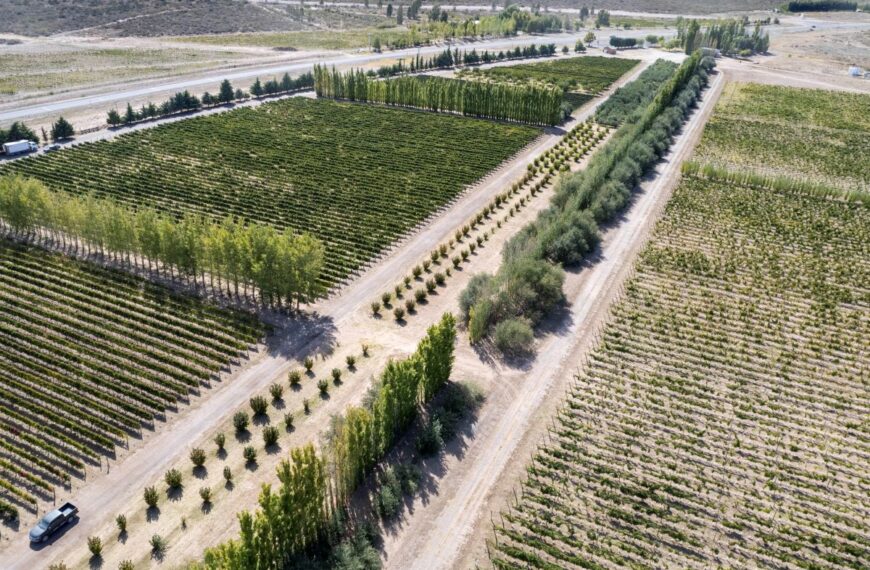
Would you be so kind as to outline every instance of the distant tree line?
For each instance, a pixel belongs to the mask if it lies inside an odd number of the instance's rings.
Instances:
[[[10,125],[9,129],[7,130],[0,128],[0,145],[9,142],[21,140],[29,140],[38,141],[39,139],[34,131],[21,122],[16,121]]]
[[[282,232],[267,226],[246,224],[240,220],[228,219],[215,223],[199,215],[190,215],[177,219],[149,208],[130,210],[109,199],[98,198],[92,195],[78,196],[51,192],[39,181],[18,176],[0,176],[0,221],[8,234],[45,246],[49,244],[75,254],[111,256],[116,262],[174,279],[184,279],[198,288],[205,287],[208,278],[212,291],[226,289],[227,295],[244,296],[269,305],[298,305],[316,298],[321,292],[319,281],[324,255],[323,244],[307,234],[296,235],[288,230]]]
[[[562,120],[562,107],[563,94],[560,88],[550,85],[514,84],[504,82],[470,81],[449,78],[408,76],[377,80],[359,70],[343,73],[316,65],[315,70],[315,91],[319,97],[379,103],[438,111],[455,112],[463,115],[544,125],[554,125]]]
[[[399,49],[428,44],[434,40],[457,38],[462,39],[501,36],[513,36],[519,32],[530,33],[541,33],[558,32],[565,28],[571,29],[571,20],[552,14],[543,14],[538,10],[529,12],[516,5],[510,5],[497,14],[459,19],[450,19],[449,15],[439,7],[430,11],[428,21],[424,23],[413,23],[408,26],[407,32],[399,34],[393,33],[383,37],[375,35],[372,41],[372,46],[377,52],[383,45],[392,49]],[[405,18],[417,21],[420,9],[414,10],[419,0],[415,0],[406,10],[400,5],[395,12],[396,23],[401,26]],[[392,4],[388,4],[386,13],[389,18],[393,16]]]
[[[699,49],[704,48],[719,49],[723,54],[730,55],[736,54],[747,55],[754,53],[766,53],[769,47],[769,34],[762,32],[760,21],[755,25],[752,34],[746,32],[749,22],[748,17],[714,23],[703,30],[696,19],[677,19],[677,41],[688,55]]]
[[[859,8],[857,2],[825,0],[815,0],[803,1],[791,1],[784,5],[785,10],[792,13],[805,12],[836,11],[855,11]]]
[[[8,142],[12,142],[20,140],[28,140],[36,142],[40,140],[39,136],[31,129],[21,122],[13,122],[7,130],[0,128],[0,145]],[[52,125],[50,131],[50,138],[54,141],[59,141],[71,138],[75,135],[75,130],[72,124],[63,117],[59,117]],[[43,128],[42,133],[43,142],[47,143],[49,140],[49,135]]]
[[[305,73],[293,80],[286,72],[281,79],[274,78],[263,83],[257,77],[249,93],[241,89],[234,89],[230,81],[225,79],[220,85],[218,93],[214,95],[206,91],[200,98],[186,90],[175,94],[161,104],[147,103],[137,111],[128,103],[123,116],[115,108],[107,112],[107,123],[111,126],[127,125],[139,121],[152,119],[178,113],[196,111],[204,108],[246,100],[252,95],[256,97],[267,96],[304,89],[310,89],[313,85],[313,77],[311,73]]]
[[[626,206],[636,185],[668,149],[673,135],[688,116],[707,80],[707,74],[715,64],[713,59],[696,52],[662,85],[642,113],[636,113],[617,130],[606,145],[594,155],[585,170],[560,178],[551,206],[506,243],[502,253],[503,262],[496,275],[484,274],[475,275],[460,296],[461,316],[468,328],[470,341],[474,343],[489,336],[503,352],[528,350],[533,338],[533,326],[563,301],[563,266],[576,266],[585,260],[600,241],[599,226],[613,220]]]
[[[619,48],[627,48],[636,47],[638,44],[638,38],[623,37],[611,36],[609,42],[612,47]]]
[[[378,67],[376,71],[366,72],[371,76],[388,77],[405,73],[433,69],[442,69],[463,66],[468,66],[515,59],[542,57],[550,57],[556,55],[556,44],[543,44],[539,46],[533,45],[517,47],[496,53],[486,50],[479,52],[475,49],[460,52],[458,48],[453,49],[447,48],[443,51],[429,58],[424,58],[419,54],[406,64],[403,59],[392,65]]]
[[[307,554],[325,550],[342,541],[347,507],[352,493],[384,458],[404,432],[419,415],[421,410],[447,382],[452,370],[456,332],[454,318],[449,313],[431,327],[413,355],[404,360],[389,362],[378,380],[363,399],[364,404],[347,408],[343,415],[333,418],[327,441],[318,455],[312,444],[291,451],[289,460],[282,461],[276,470],[280,484],[276,490],[265,484],[260,494],[258,511],[252,513],[245,511],[239,514],[240,537],[206,550],[201,568],[229,570],[247,570],[253,568],[290,568]]]

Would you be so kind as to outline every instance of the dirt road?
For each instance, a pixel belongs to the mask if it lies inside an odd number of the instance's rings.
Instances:
[[[438,568],[470,567],[485,560],[481,555],[483,540],[489,524],[489,513],[485,511],[501,479],[512,482],[525,462],[526,452],[531,449],[539,436],[535,426],[545,424],[549,415],[546,411],[559,401],[567,383],[604,320],[652,226],[678,180],[680,163],[691,153],[724,82],[721,73],[714,78],[701,103],[659,168],[656,179],[644,186],[622,222],[605,234],[599,259],[594,265],[569,276],[566,287],[573,302],[564,324],[544,342],[530,368],[522,371],[503,371],[493,388],[507,393],[491,395],[475,429],[475,436],[463,459],[445,467],[446,475],[440,482],[437,494],[428,496],[427,504],[416,502],[400,533],[387,537],[385,551],[388,568],[432,570]]]

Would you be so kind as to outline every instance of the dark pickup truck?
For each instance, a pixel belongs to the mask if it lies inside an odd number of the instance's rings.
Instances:
[[[40,543],[47,540],[57,531],[78,515],[78,509],[71,503],[66,503],[59,508],[46,514],[35,527],[30,530],[29,536],[31,543]]]

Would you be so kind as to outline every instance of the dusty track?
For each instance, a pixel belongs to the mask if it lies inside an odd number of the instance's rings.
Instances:
[[[652,227],[678,180],[680,163],[691,153],[724,83],[722,74],[716,76],[701,103],[674,144],[670,153],[659,167],[655,179],[645,184],[622,221],[605,234],[598,260],[591,266],[569,276],[565,287],[572,302],[569,314],[560,316],[556,331],[543,342],[533,363],[523,371],[506,370],[499,375],[475,429],[475,437],[462,460],[445,466],[446,473],[436,493],[429,496],[427,504],[415,503],[412,517],[405,521],[401,532],[387,539],[385,550],[388,568],[416,568],[429,570],[437,568],[468,567],[485,562],[484,538],[489,524],[488,506],[493,507],[493,499],[508,490],[524,465],[526,454],[533,446],[581,359],[592,343]]]

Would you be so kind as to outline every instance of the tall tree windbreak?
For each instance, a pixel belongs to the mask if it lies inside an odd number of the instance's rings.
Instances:
[[[199,215],[189,214],[177,219],[150,208],[128,209],[109,199],[96,198],[92,195],[74,196],[49,191],[41,182],[19,176],[0,176],[0,220],[8,233],[44,245],[53,244],[71,252],[111,256],[115,261],[159,273],[168,273],[172,279],[185,277],[197,287],[209,280],[213,290],[218,286],[225,286],[238,297],[240,290],[266,304],[308,302],[323,292],[318,284],[324,257],[324,247],[318,240],[307,234],[297,235],[287,230],[281,232],[269,226],[252,225],[230,218],[214,223]],[[214,279],[219,278],[222,283],[216,286]]]
[[[543,125],[555,125],[562,120],[561,108],[563,97],[562,90],[551,85],[514,84],[503,82],[479,81],[469,81],[436,77],[399,77],[379,80],[358,69],[343,73],[316,64],[314,71],[315,79],[315,91],[319,97],[381,103],[389,105],[412,107],[436,111],[459,113],[463,115]]]

